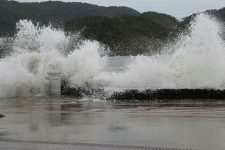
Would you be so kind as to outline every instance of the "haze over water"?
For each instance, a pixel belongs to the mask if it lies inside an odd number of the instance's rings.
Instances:
[[[188,34],[181,34],[178,38],[176,43],[164,48],[163,53],[152,56],[120,57],[113,62],[111,57],[106,56],[102,56],[102,50],[100,44],[96,41],[83,41],[83,45],[78,48],[71,48],[79,35],[67,35],[61,30],[55,29],[50,26],[44,27],[36,26],[30,21],[22,20],[17,23],[18,32],[12,40],[12,50],[11,54],[5,57],[0,60],[0,97],[35,95],[44,95],[48,93],[48,73],[52,70],[59,70],[62,74],[62,78],[68,80],[71,87],[84,87],[101,88],[112,91],[128,89],[183,89],[181,88],[200,89],[204,88],[225,89],[225,47],[224,42],[221,37],[222,31],[221,25],[212,17],[205,14],[200,14],[192,21]],[[117,63],[121,69],[115,71],[114,67],[118,67]],[[4,37],[0,42],[4,45]],[[111,66],[112,69],[107,68]]]

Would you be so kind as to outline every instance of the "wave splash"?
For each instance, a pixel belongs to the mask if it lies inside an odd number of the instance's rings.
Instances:
[[[216,89],[225,89],[225,47],[224,42],[221,37],[222,31],[221,25],[213,18],[205,14],[199,14],[192,22],[188,33],[179,37],[176,44],[172,45],[170,48],[166,49],[165,53],[161,55],[157,55],[149,57],[141,56],[137,56],[132,64],[128,68],[124,73],[118,74],[113,74],[113,80],[112,85],[116,87],[127,88],[127,87],[131,88],[158,89],[180,89],[185,88],[194,89],[198,88],[199,89],[211,88]]]
[[[102,50],[100,44],[96,41],[83,41],[78,47],[74,46],[78,42],[79,35],[67,35],[61,30],[56,29],[50,26],[42,27],[35,25],[30,21],[22,20],[17,23],[17,33],[12,41],[12,52],[7,56],[0,60],[0,97],[19,96],[44,95],[48,94],[48,72],[58,69],[62,74],[62,78],[68,82],[71,87],[83,87],[100,88],[113,91],[128,89],[183,89],[181,88],[200,89],[204,88],[225,89],[225,47],[224,42],[221,37],[221,25],[212,17],[205,14],[199,14],[192,22],[188,33],[179,37],[176,43],[169,48],[162,54],[151,56],[121,57],[114,60],[114,64],[122,63],[124,69],[117,71],[108,69],[108,61],[113,58],[100,55]],[[123,64],[124,59],[130,60]],[[0,42],[2,46],[5,42]]]
[[[0,60],[0,71],[1,69],[0,78],[0,97],[25,96],[42,95],[46,95],[48,92],[48,72],[57,69],[61,72],[63,77],[68,79],[71,85],[82,86],[87,83],[91,83],[94,81],[94,77],[99,74],[104,61],[103,60],[104,58],[100,57],[99,52],[100,47],[98,42],[84,41],[80,47],[69,52],[70,48],[73,43],[74,35],[68,36],[61,30],[57,30],[50,26],[46,27],[35,26],[31,21],[22,20],[17,23],[17,32],[12,43],[12,50],[11,54]]]

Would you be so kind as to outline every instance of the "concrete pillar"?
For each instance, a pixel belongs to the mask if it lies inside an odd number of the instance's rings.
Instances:
[[[59,72],[53,71],[48,73],[49,77],[50,85],[50,95],[60,96],[61,94],[61,73]]]

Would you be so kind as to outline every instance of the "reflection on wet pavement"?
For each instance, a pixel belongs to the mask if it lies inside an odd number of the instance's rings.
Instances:
[[[24,99],[20,98],[4,99],[0,100],[0,113],[6,114],[5,118],[0,119],[0,138],[12,139],[16,140],[47,141],[72,142],[122,145],[150,147],[168,147],[210,150],[225,150],[225,108],[222,103],[220,107],[205,107],[163,106],[165,107],[147,103],[136,103],[136,104],[101,101],[78,100],[70,98],[29,98]],[[28,148],[37,149],[52,149],[45,145],[35,147],[29,146],[25,147],[16,145],[14,147],[9,143],[0,143],[0,149],[5,149],[11,146],[11,149],[21,148],[22,149]],[[74,146],[79,149],[89,149],[78,145]],[[71,145],[62,147],[65,149],[72,149]],[[60,146],[51,146],[57,149],[63,148]],[[36,143],[37,146],[42,143]],[[27,145],[33,145],[30,143]]]

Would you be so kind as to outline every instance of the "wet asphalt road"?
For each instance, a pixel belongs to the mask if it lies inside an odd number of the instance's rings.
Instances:
[[[175,107],[171,106],[163,107],[158,107],[147,104],[118,104],[99,101],[78,100],[64,99],[60,98],[56,99],[42,98],[44,99],[5,99],[0,101],[0,112],[7,116],[4,118],[0,119],[0,150],[16,150],[20,149],[27,150],[59,150],[63,149],[67,150],[74,149],[82,150],[97,149],[129,149],[170,150],[182,149],[225,150],[225,107],[194,107]]]

